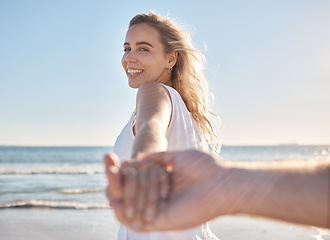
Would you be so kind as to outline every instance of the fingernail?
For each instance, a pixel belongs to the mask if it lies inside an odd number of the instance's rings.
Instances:
[[[155,215],[155,212],[153,208],[148,208],[145,213],[145,219],[149,221],[153,220]]]
[[[109,170],[110,172],[115,174],[119,172],[119,171],[118,167],[114,166],[110,166],[112,167],[109,167]]]
[[[126,215],[128,218],[132,218],[133,216],[133,208],[132,207],[128,207],[126,210]]]
[[[142,224],[140,220],[135,220],[137,221],[134,221],[133,225],[133,229],[137,231],[141,229],[142,228]]]

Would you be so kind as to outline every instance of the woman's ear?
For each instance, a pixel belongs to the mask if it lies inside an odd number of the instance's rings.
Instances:
[[[175,63],[176,65],[177,59],[177,55],[178,55],[176,51],[175,52],[169,53],[168,58],[168,67],[170,68],[174,67]]]

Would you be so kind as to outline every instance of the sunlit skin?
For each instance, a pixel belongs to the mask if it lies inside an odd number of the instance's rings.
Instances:
[[[154,28],[145,23],[136,24],[129,28],[126,35],[124,46],[124,54],[122,58],[122,65],[127,75],[129,87],[139,88],[143,82],[157,82],[166,84],[171,86],[171,75],[169,70],[173,65],[173,54],[165,54],[163,45],[159,40],[159,32]]]
[[[330,229],[330,196],[328,191],[330,182],[330,159],[307,160],[302,164],[300,160],[287,160],[268,162],[247,162],[223,161],[212,155],[197,150],[188,150],[180,152],[165,152],[148,155],[143,158],[142,162],[149,161],[172,165],[172,184],[171,197],[166,201],[162,201],[158,209],[158,213],[151,219],[131,221],[125,214],[125,205],[116,199],[112,206],[119,221],[137,231],[176,230],[194,227],[216,217],[225,215],[246,214],[286,221],[294,223],[311,225]],[[116,158],[114,154],[106,157],[105,161],[107,172],[108,181],[114,183],[108,190],[120,200],[123,189],[120,183],[120,175],[115,163]],[[136,164],[135,169],[143,169],[144,165],[140,167]],[[140,191],[143,186],[139,185]]]
[[[168,91],[163,86],[157,83],[161,83],[171,86],[171,73],[170,69],[175,65],[177,58],[176,52],[165,53],[164,47],[160,40],[160,33],[154,28],[145,23],[141,24],[134,24],[127,32],[124,44],[124,54],[122,58],[122,65],[127,75],[129,86],[133,88],[138,88],[136,100],[136,120],[133,128],[133,132],[135,136],[132,146],[132,150],[130,162],[135,165],[144,154],[159,151],[165,151],[167,146],[166,133],[170,120],[172,108],[171,100]],[[160,166],[154,165],[150,166],[152,174],[145,170],[146,174],[136,179],[130,176],[130,171],[125,171],[125,165],[121,166],[118,159],[116,166],[121,168],[123,190],[123,194],[120,196],[110,194],[108,197],[113,202],[117,200],[123,203],[127,209],[126,214],[129,219],[141,219],[147,210],[153,217],[157,211],[158,202],[159,198],[166,198],[169,187],[169,176],[167,175],[163,179],[162,184],[157,184],[157,190],[154,189],[155,183],[159,182],[159,175],[165,170]],[[141,194],[135,190],[137,185],[142,185],[150,194]],[[115,181],[112,181],[107,188],[111,189],[115,185]],[[136,202],[135,199],[141,199]]]

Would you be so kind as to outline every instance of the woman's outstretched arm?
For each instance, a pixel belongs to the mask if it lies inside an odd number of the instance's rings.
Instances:
[[[140,86],[137,94],[136,105],[136,121],[133,129],[135,136],[132,151],[132,159],[126,162],[122,165],[121,170],[123,189],[123,202],[126,208],[125,213],[130,222],[137,220],[134,224],[138,225],[142,225],[141,219],[153,219],[157,212],[159,204],[159,199],[165,199],[168,195],[170,187],[170,179],[164,167],[160,164],[151,164],[140,160],[145,154],[167,150],[167,145],[166,132],[170,122],[172,108],[170,96],[166,88],[158,83],[152,82],[146,82]]]
[[[136,122],[133,130],[136,137],[133,145],[132,154],[132,158],[138,158],[142,154],[166,150],[167,146],[166,133],[170,120],[172,109],[171,100],[168,92],[163,86],[158,83],[152,82],[146,82],[139,87],[136,100]]]

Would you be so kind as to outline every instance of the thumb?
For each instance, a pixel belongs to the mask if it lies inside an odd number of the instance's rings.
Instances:
[[[105,170],[108,182],[108,189],[110,193],[112,198],[117,199],[121,199],[122,197],[122,193],[120,177],[119,170],[120,166],[120,162],[118,156],[114,153],[107,153],[104,158]]]
[[[115,153],[111,152],[109,153],[104,156],[104,162],[106,167],[109,167],[114,166],[118,168],[120,167],[120,161],[118,157]]]
[[[156,162],[164,165],[167,169],[170,168],[170,169],[173,168],[175,156],[176,156],[175,152],[156,152],[158,153],[153,153],[145,155],[142,160],[144,160]]]

